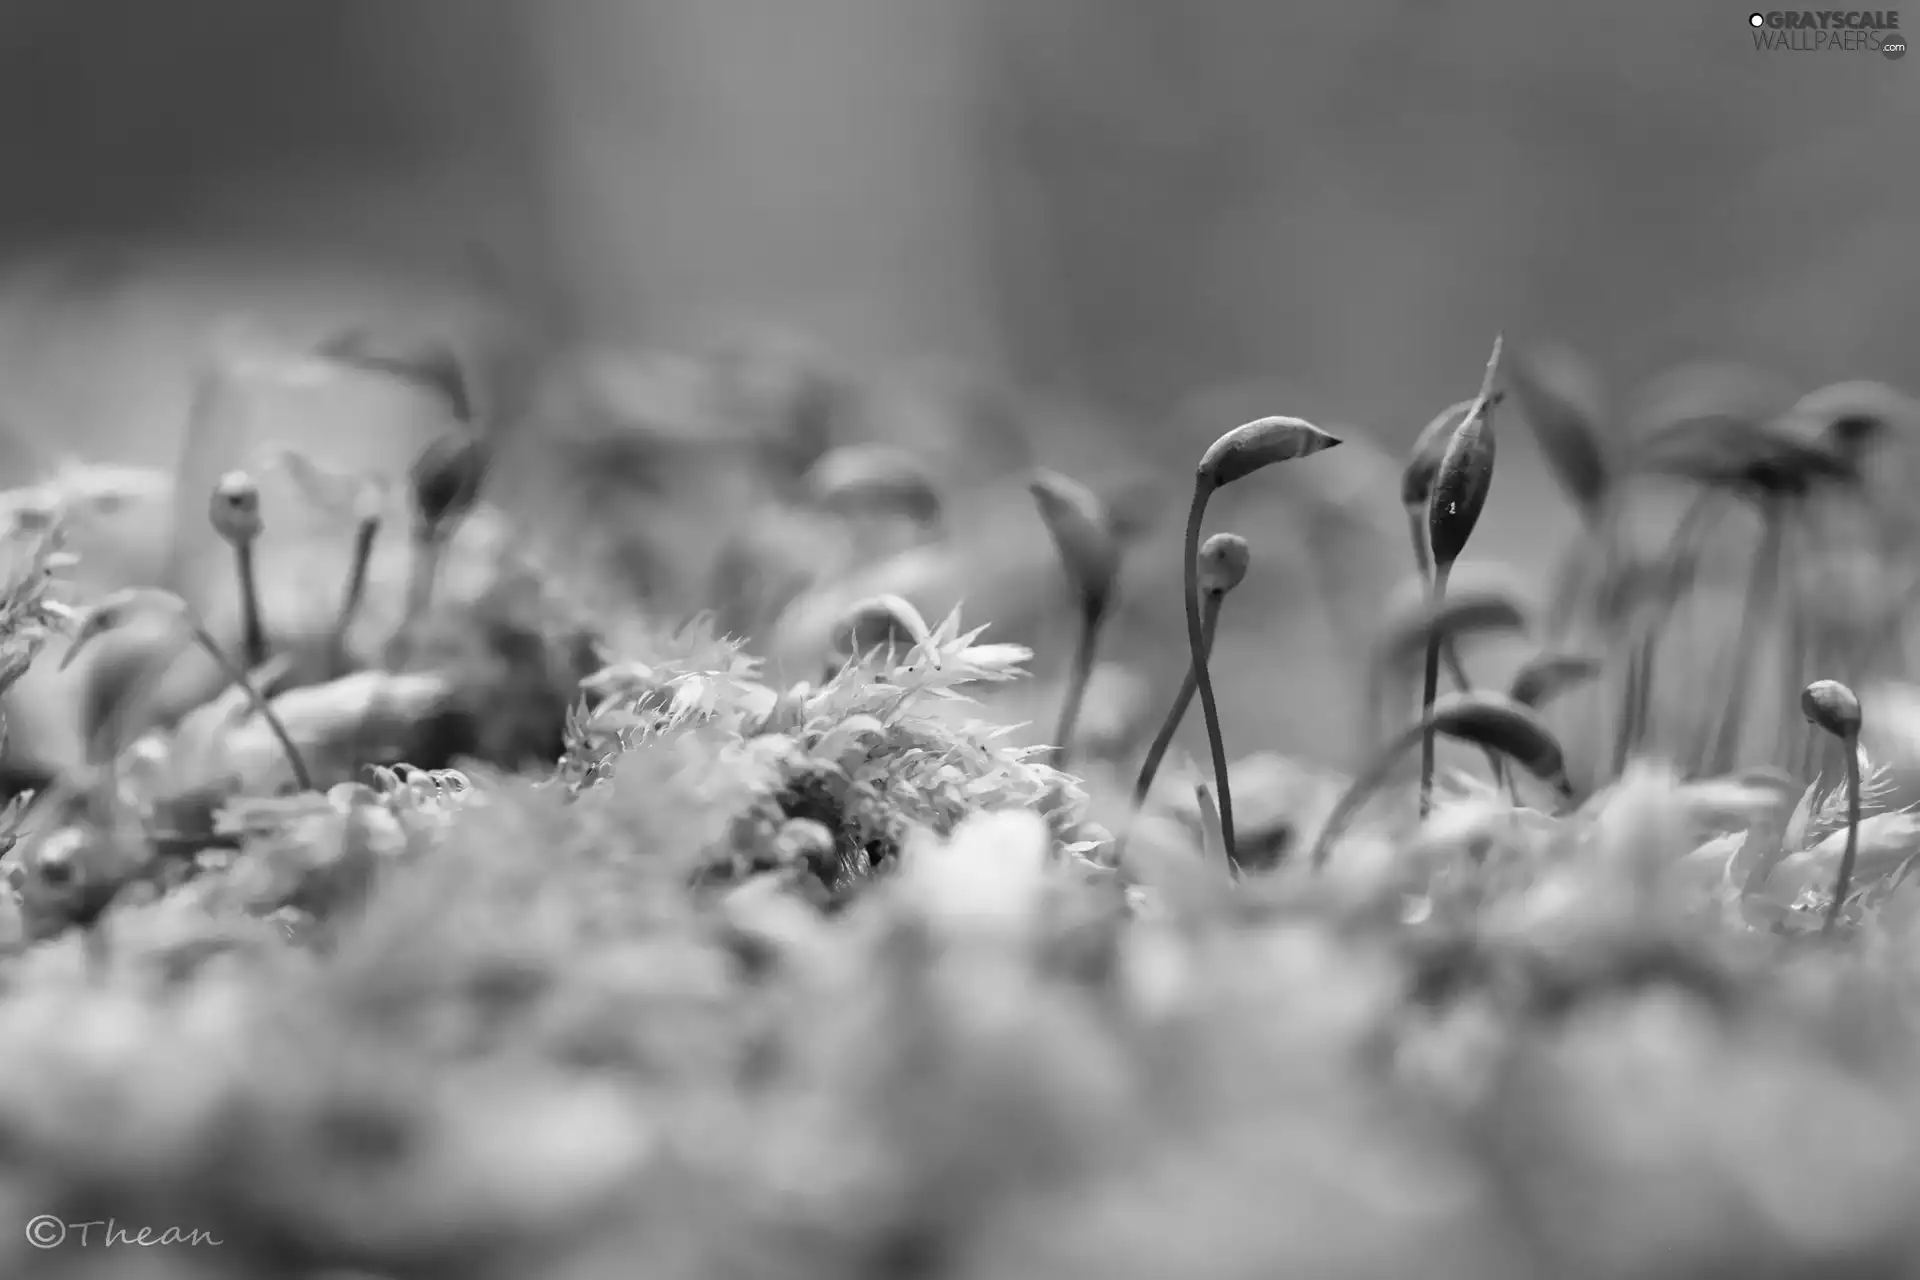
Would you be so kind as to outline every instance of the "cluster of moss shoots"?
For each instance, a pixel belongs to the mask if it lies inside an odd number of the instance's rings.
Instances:
[[[1312,869],[1324,868],[1345,828],[1417,747],[1419,816],[1433,807],[1437,738],[1451,738],[1484,752],[1495,784],[1521,804],[1520,774],[1537,779],[1563,808],[1578,801],[1561,744],[1540,713],[1545,702],[1601,673],[1599,658],[1551,645],[1522,662],[1503,692],[1474,687],[1459,656],[1459,641],[1477,631],[1524,630],[1524,611],[1502,592],[1450,591],[1451,580],[1485,509],[1496,469],[1495,414],[1509,393],[1500,387],[1502,341],[1496,337],[1475,395],[1445,408],[1419,435],[1402,470],[1401,491],[1413,561],[1424,594],[1419,608],[1390,628],[1389,647],[1422,658],[1418,715],[1391,733],[1333,807],[1306,857]],[[1673,569],[1635,625],[1612,757],[1616,776],[1643,744],[1656,637],[1690,568],[1690,543],[1729,499],[1750,501],[1763,516],[1763,541],[1731,665],[1737,691],[1753,678],[1755,629],[1780,562],[1788,513],[1819,487],[1854,479],[1873,414],[1824,405],[1831,432],[1814,442],[1764,423],[1737,423],[1710,413],[1679,421],[1641,444],[1633,464],[1642,472],[1685,479],[1699,488],[1674,534]],[[1196,695],[1204,718],[1212,778],[1195,786],[1206,844],[1237,873],[1241,868],[1225,738],[1209,666],[1226,599],[1250,572],[1251,548],[1236,532],[1204,534],[1212,495],[1273,465],[1307,460],[1342,441],[1302,418],[1275,416],[1236,426],[1207,447],[1196,466],[1182,552],[1188,668],[1130,788],[1132,813],[1139,814]],[[84,617],[66,660],[136,609],[173,614],[218,663],[280,740],[300,789],[312,789],[311,772],[261,689],[275,678],[275,656],[256,586],[256,550],[264,524],[259,488],[246,472],[222,475],[209,498],[209,522],[232,551],[241,607],[241,653],[229,655],[180,596],[153,590],[123,590]],[[1069,476],[1041,470],[1030,481],[1030,492],[1064,570],[1079,629],[1048,763],[1066,773],[1102,634],[1113,614],[1127,536],[1125,524],[1098,494]],[[1549,463],[1583,518],[1593,549],[1577,568],[1606,580],[1618,551],[1608,531],[1623,470],[1572,380],[1549,362],[1528,364],[1511,378]],[[429,608],[446,539],[477,501],[488,460],[484,434],[464,429],[430,443],[411,468],[412,560],[399,656]],[[853,521],[902,520],[921,538],[938,538],[944,517],[938,487],[913,456],[885,445],[857,445],[828,450],[805,477],[809,497],[822,509]],[[940,649],[922,616],[905,598],[882,594],[852,606],[836,635],[828,675],[884,646],[938,666]],[[1819,678],[1800,691],[1805,718],[1846,748],[1850,835],[1826,918],[1830,929],[1846,900],[1858,847],[1860,702],[1843,683]],[[347,640],[365,595],[368,562],[381,530],[381,490],[369,480],[358,497],[351,565],[327,649],[333,675],[352,667]],[[461,380],[434,365],[378,358],[352,343],[326,349],[336,359],[407,376],[442,393],[466,429],[474,408]],[[1708,760],[1716,773],[1730,772],[1741,726],[1737,706],[1719,727]],[[1123,828],[1111,853],[1119,860],[1130,836]],[[1442,672],[1456,688],[1441,692]]]
[[[229,653],[187,601],[176,592],[147,587],[121,589],[96,602],[79,620],[61,666],[71,665],[95,640],[139,615],[157,614],[175,620],[242,694],[279,742],[300,791],[314,790],[312,771],[264,691],[283,685],[289,671],[285,655],[276,653],[264,618],[258,581],[258,546],[266,524],[258,480],[246,470],[232,470],[218,477],[208,497],[207,518],[214,531],[231,550],[240,608],[240,653]],[[435,437],[414,459],[408,474],[413,520],[405,615],[389,661],[405,662],[411,641],[430,611],[446,545],[478,500],[489,457],[487,437],[474,428],[472,399],[457,369],[437,347],[422,356],[378,351],[353,334],[324,343],[319,353],[345,365],[409,379],[443,398],[456,422],[456,430]],[[354,524],[348,574],[327,639],[321,679],[348,675],[356,663],[348,642],[365,600],[369,568],[382,528],[385,486],[370,476],[351,481]],[[279,459],[314,485],[319,476],[311,461],[287,453]]]
[[[1477,590],[1449,594],[1450,582],[1486,507],[1496,467],[1495,412],[1508,396],[1500,386],[1502,340],[1496,337],[1476,394],[1443,410],[1420,432],[1403,467],[1401,490],[1413,560],[1426,594],[1420,610],[1389,628],[1388,648],[1417,648],[1423,658],[1418,716],[1389,737],[1334,804],[1307,857],[1313,870],[1323,869],[1345,828],[1415,748],[1419,751],[1418,812],[1424,820],[1433,806],[1437,738],[1450,738],[1483,751],[1496,784],[1521,803],[1514,767],[1540,781],[1564,809],[1578,801],[1562,745],[1540,713],[1545,702],[1600,675],[1604,663],[1590,654],[1550,645],[1521,662],[1504,691],[1474,688],[1459,657],[1457,641],[1477,631],[1524,631],[1527,614],[1506,592]],[[1717,776],[1732,772],[1741,725],[1738,707],[1754,670],[1757,629],[1765,620],[1790,509],[1821,487],[1857,480],[1860,452],[1884,426],[1870,404],[1870,383],[1824,390],[1802,403],[1827,427],[1824,436],[1809,440],[1769,420],[1741,421],[1713,412],[1678,417],[1643,442],[1633,462],[1639,474],[1681,479],[1698,488],[1674,535],[1674,568],[1662,589],[1667,611],[1687,578],[1706,519],[1728,501],[1749,500],[1759,508],[1765,530],[1732,659],[1732,709],[1719,726],[1706,765]],[[1236,872],[1240,871],[1227,751],[1208,666],[1225,599],[1249,572],[1250,545],[1235,532],[1202,537],[1212,494],[1269,466],[1307,459],[1342,441],[1299,417],[1267,417],[1230,430],[1206,449],[1197,464],[1183,547],[1183,597],[1190,665],[1130,790],[1137,816],[1197,692],[1205,722],[1213,782],[1195,786],[1204,836]],[[1045,472],[1031,486],[1078,604],[1081,627],[1057,731],[1054,763],[1065,768],[1103,623],[1111,611],[1121,552],[1111,516],[1086,486]],[[1527,364],[1513,379],[1553,473],[1579,510],[1605,575],[1617,550],[1607,530],[1622,470],[1570,370],[1547,359]],[[1806,722],[1844,747],[1849,826],[1824,926],[1831,930],[1847,902],[1858,848],[1861,798],[1859,699],[1840,681],[1819,678],[1798,691]],[[1612,756],[1616,777],[1643,743],[1655,639],[1665,618],[1658,616],[1638,630]],[[1441,693],[1443,669],[1457,688]]]

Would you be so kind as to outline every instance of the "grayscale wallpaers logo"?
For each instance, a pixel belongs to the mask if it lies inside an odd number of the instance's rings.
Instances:
[[[1752,12],[1748,18],[1756,50],[1788,52],[1872,52],[1894,61],[1904,56],[1906,48],[1898,11],[1782,11]]]

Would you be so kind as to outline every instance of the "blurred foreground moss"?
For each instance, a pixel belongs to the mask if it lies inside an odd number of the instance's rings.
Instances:
[[[1174,821],[1137,838],[1119,869],[1077,783],[944,711],[968,685],[1014,676],[1023,651],[983,643],[950,618],[911,653],[851,662],[818,688],[775,691],[733,645],[692,626],[601,672],[551,778],[388,771],[328,794],[229,809],[241,846],[171,886],[13,954],[0,974],[0,1189],[17,1228],[0,1235],[0,1270],[12,1275],[589,1277],[754,1276],[1751,1276],[1907,1274],[1920,1253],[1920,1074],[1911,1008],[1910,888],[1850,913],[1842,942],[1817,939],[1818,903],[1788,904],[1757,928],[1697,870],[1716,815],[1758,813],[1760,789],[1685,783],[1644,766],[1567,817],[1551,818],[1444,779],[1434,818],[1415,836],[1386,820],[1356,827],[1318,878],[1290,859],[1231,888]],[[214,1244],[32,1247],[20,1226],[41,1215],[210,1233]],[[1817,846],[1831,801],[1817,796],[1795,835]]]

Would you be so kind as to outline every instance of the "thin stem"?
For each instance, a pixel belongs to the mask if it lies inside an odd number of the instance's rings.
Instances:
[[[1846,773],[1848,792],[1848,835],[1834,889],[1834,895],[1823,926],[1823,932],[1831,932],[1836,925],[1849,892],[1858,849],[1861,802],[1858,732],[1847,734],[1842,740],[1846,753]]]
[[[248,669],[258,667],[266,661],[268,651],[256,581],[253,545],[252,541],[237,541],[234,546],[242,615],[243,652]]]
[[[1427,645],[1420,714],[1423,723],[1427,720],[1437,696],[1441,646],[1437,633],[1430,636]],[[1427,725],[1421,737],[1420,813],[1422,820],[1430,813],[1435,765],[1435,732]],[[1435,564],[1430,595],[1433,611],[1436,615],[1443,600],[1451,568],[1451,564]]]
[[[215,661],[231,681],[243,691],[255,712],[260,715],[276,738],[287,758],[297,784],[302,791],[315,790],[311,775],[301,754],[279,717],[261,695],[246,674],[220,647],[211,635],[197,619],[189,617],[187,623],[196,641]]]
[[[437,529],[422,524],[415,527],[412,542],[412,556],[405,613],[400,636],[400,646],[403,654],[411,651],[413,639],[430,606],[437,578],[443,541]]]
[[[1114,856],[1116,861],[1123,858],[1136,822],[1167,752],[1192,702],[1197,686],[1194,668],[1190,661],[1175,699],[1148,749],[1133,789],[1124,827],[1115,839]],[[1210,658],[1225,593],[1208,591],[1204,596],[1202,612],[1203,650]]]
[[[348,641],[352,625],[356,620],[364,595],[371,555],[381,524],[379,516],[368,516],[361,519],[356,528],[350,571],[329,645],[330,661],[335,673],[344,673],[350,665]]]
[[[1405,507],[1410,542],[1417,571],[1423,583],[1430,580],[1433,567],[1426,532],[1426,508],[1424,503]]]
[[[1776,506],[1769,504],[1762,509],[1763,530],[1761,542],[1753,561],[1739,631],[1735,638],[1726,710],[1708,762],[1710,777],[1723,775],[1733,769],[1744,721],[1743,712],[1758,646],[1758,631],[1772,611],[1779,575],[1778,570],[1785,522]]]
[[[1697,495],[1684,511],[1669,540],[1669,577],[1662,594],[1646,611],[1649,616],[1631,625],[1627,678],[1614,763],[1615,777],[1623,771],[1627,760],[1650,736],[1652,694],[1661,639],[1681,596],[1691,590],[1702,553],[1702,542],[1711,528],[1709,522],[1724,514],[1725,508],[1714,491],[1706,490]]]
[[[1105,607],[1088,604],[1082,611],[1072,666],[1060,714],[1052,757],[1052,767],[1064,771],[1070,759],[1074,736],[1094,664],[1100,634],[1105,618]]]
[[[1405,507],[1409,537],[1417,571],[1422,582],[1430,587],[1434,569],[1426,534],[1426,509],[1422,504]],[[1472,684],[1452,637],[1447,637],[1442,645],[1441,658],[1450,679],[1461,692],[1471,692]],[[1513,784],[1507,773],[1504,762],[1495,752],[1487,751],[1486,756],[1495,786],[1513,793]],[[1369,737],[1379,718],[1376,710],[1371,715]]]
[[[1166,754],[1192,702],[1197,686],[1195,669],[1190,661],[1180,687],[1166,717],[1149,747],[1136,780],[1132,795],[1132,807],[1136,810],[1143,806]],[[1203,650],[1210,659],[1224,597],[1222,593],[1206,592],[1203,599],[1202,614]]]
[[[1611,767],[1611,776],[1618,779],[1623,773],[1642,732],[1642,708],[1645,702],[1641,692],[1647,682],[1647,672],[1653,662],[1653,650],[1657,647],[1658,633],[1649,625],[1642,625],[1635,633],[1627,652]]]
[[[1228,767],[1217,707],[1207,661],[1207,652],[1201,624],[1197,560],[1204,514],[1212,488],[1204,479],[1196,478],[1195,489],[1187,523],[1183,555],[1185,608],[1190,657],[1207,729],[1219,809],[1223,846],[1229,864],[1237,869]]]

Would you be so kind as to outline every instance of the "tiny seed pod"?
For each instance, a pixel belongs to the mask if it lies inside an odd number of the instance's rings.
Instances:
[[[1234,533],[1223,532],[1210,536],[1202,547],[1199,558],[1199,585],[1204,593],[1224,595],[1237,587],[1244,579],[1250,565],[1250,546],[1244,538]]]
[[[1084,610],[1103,614],[1112,597],[1120,566],[1121,550],[1108,513],[1098,496],[1083,484],[1059,473],[1040,469],[1029,482],[1029,488]]]
[[[209,519],[216,532],[225,540],[235,546],[250,544],[258,538],[263,527],[258,486],[247,472],[236,470],[221,475],[212,489],[209,502]]]
[[[939,667],[939,659],[931,644],[931,632],[919,611],[902,597],[892,594],[881,594],[861,600],[848,609],[835,633],[834,642],[835,656],[842,658],[860,656],[891,643],[897,645],[904,641],[907,648],[923,647],[935,667]]]
[[[1854,692],[1843,683],[1832,680],[1819,680],[1808,685],[1802,693],[1801,708],[1806,719],[1826,732],[1845,741],[1852,741],[1859,733],[1862,721],[1860,704]]]
[[[1302,419],[1282,416],[1272,416],[1246,423],[1222,435],[1204,453],[1197,469],[1197,478],[1206,488],[1217,489],[1273,464],[1309,456],[1341,444],[1341,439]]]

